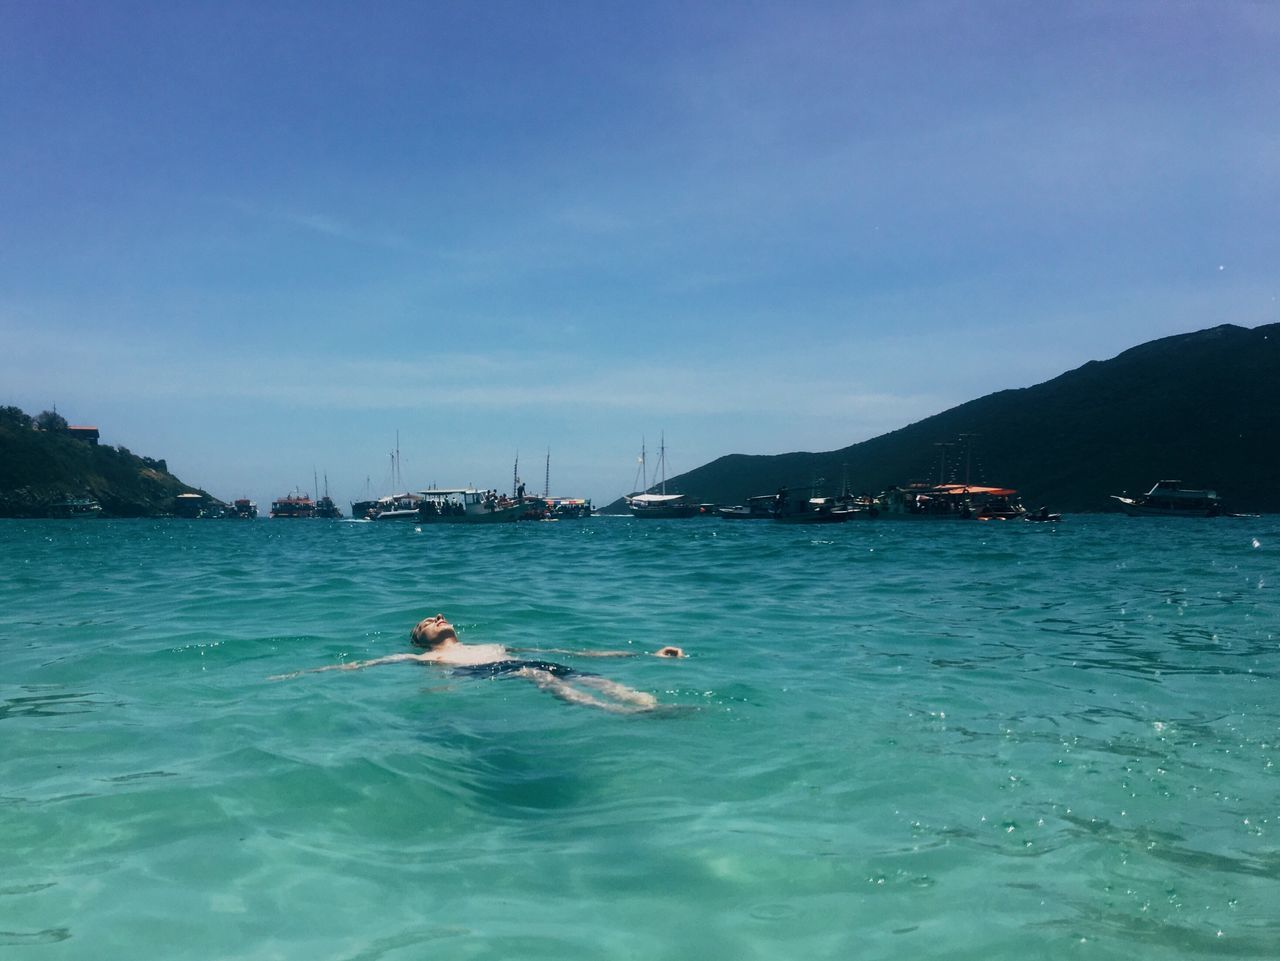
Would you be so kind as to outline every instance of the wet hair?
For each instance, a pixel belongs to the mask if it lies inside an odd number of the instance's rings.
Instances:
[[[438,628],[439,622],[433,617],[428,617],[418,622],[410,632],[410,641],[418,647],[431,648],[437,645],[441,638],[432,636],[432,631]]]

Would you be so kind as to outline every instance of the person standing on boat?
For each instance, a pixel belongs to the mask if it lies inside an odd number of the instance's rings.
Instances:
[[[566,654],[589,657],[627,657],[639,655],[625,651],[572,651],[553,649],[510,648],[500,644],[466,644],[459,639],[455,628],[441,613],[419,621],[410,633],[410,640],[416,646],[424,649],[422,653],[402,653],[369,660],[330,665],[271,677],[270,680],[282,680],[303,674],[336,670],[356,670],[379,665],[411,661],[453,668],[453,675],[492,678],[512,676],[530,680],[541,689],[568,703],[593,707],[615,713],[637,713],[655,710],[659,705],[655,697],[592,673],[540,659],[518,659],[513,654]],[[686,653],[679,647],[664,646],[650,655],[663,658],[684,658]]]

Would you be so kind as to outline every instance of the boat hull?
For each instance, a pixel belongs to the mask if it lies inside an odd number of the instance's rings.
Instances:
[[[425,524],[481,524],[512,523],[519,519],[525,510],[523,506],[517,505],[513,507],[482,513],[471,513],[459,515],[419,515],[418,522]]]
[[[679,506],[649,507],[629,506],[632,516],[643,519],[684,519],[691,518],[699,513],[699,508],[695,505]]]
[[[378,521],[418,521],[420,512],[416,509],[396,509],[378,512],[372,519]]]
[[[1213,517],[1220,516],[1222,512],[1215,507],[1185,508],[1147,505],[1130,498],[1112,495],[1112,499],[1116,501],[1121,510],[1129,516],[1199,517]]]

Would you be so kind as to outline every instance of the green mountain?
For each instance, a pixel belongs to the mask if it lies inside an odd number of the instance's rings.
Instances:
[[[103,516],[126,517],[160,516],[174,513],[175,496],[184,493],[205,493],[189,486],[168,472],[165,461],[134,455],[125,448],[100,445],[93,440],[80,436],[58,415],[45,412],[33,419],[14,406],[0,408],[0,517],[44,517],[56,512],[56,506],[74,499],[96,499]]]
[[[760,455],[731,454],[667,481],[667,490],[686,493],[702,503],[740,503],[750,495],[772,493],[784,484],[797,492],[822,477],[826,494],[839,494],[844,478],[850,491],[874,493],[910,481],[936,481],[944,468],[947,481],[968,482],[1018,488],[1028,506],[1078,512],[1111,510],[1109,494],[1146,491],[1159,478],[1178,478],[1189,486],[1216,489],[1230,510],[1254,512],[1280,509],[1280,323],[1249,329],[1228,325],[1144,343],[1106,361],[1094,361],[1036,386],[990,394],[884,435],[834,451]],[[625,509],[621,499],[603,509],[607,512]]]

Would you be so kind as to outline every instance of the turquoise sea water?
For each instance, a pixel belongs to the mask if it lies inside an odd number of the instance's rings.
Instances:
[[[781,527],[766,522],[594,520],[481,528],[315,522],[0,522],[0,851],[0,957],[20,959],[699,959],[1275,958],[1280,955],[1280,518],[1180,520],[1080,516],[1052,525],[870,521],[823,528]],[[462,679],[413,663],[268,681],[269,674],[403,651],[413,621],[437,610],[452,616],[466,641],[579,649],[686,647],[689,659],[557,660],[608,675],[684,710],[619,717],[559,702],[520,678]]]

